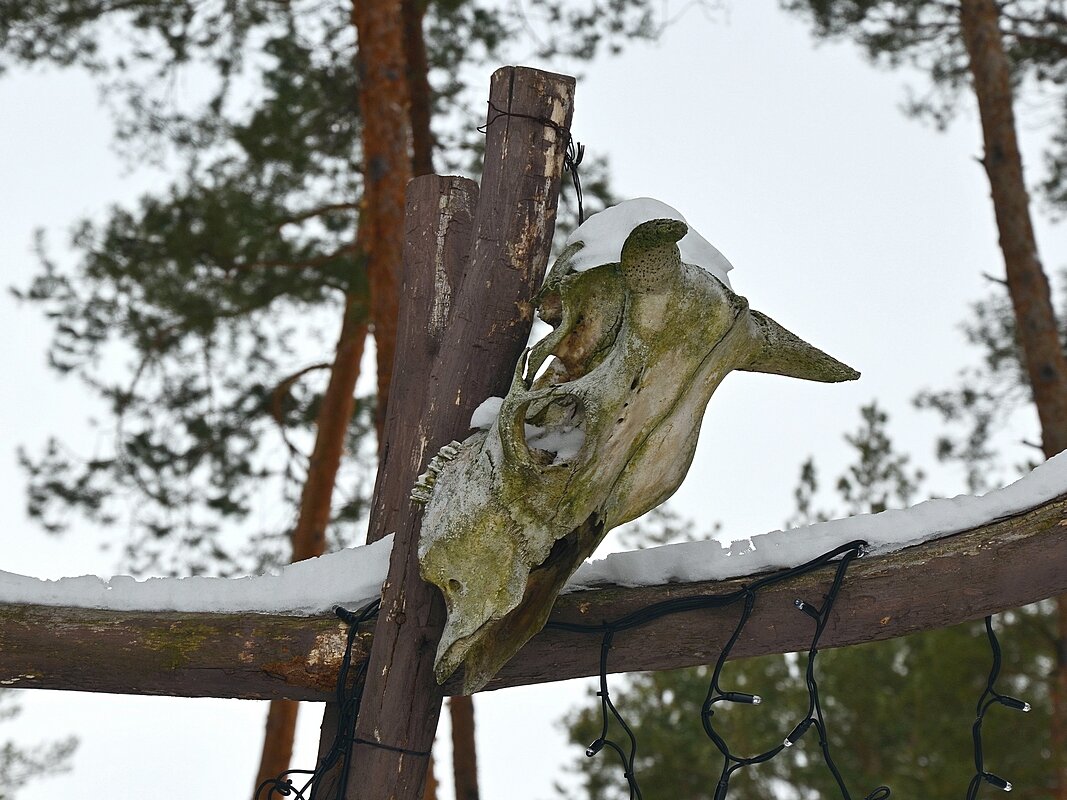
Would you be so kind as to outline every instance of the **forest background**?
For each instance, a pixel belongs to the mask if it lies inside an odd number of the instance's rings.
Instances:
[[[921,71],[876,71],[850,43],[813,45],[809,26],[769,4],[741,4],[704,13],[690,8],[653,43],[626,42],[621,55],[602,54],[589,64],[566,58],[540,61],[529,44],[514,48],[509,60],[581,75],[574,130],[593,156],[609,157],[612,189],[620,196],[654,195],[676,206],[735,263],[734,287],[796,332],[865,372],[862,381],[850,387],[805,386],[763,376],[733,375],[715,397],[691,477],[671,505],[704,528],[719,520],[726,539],[778,528],[791,513],[799,463],[812,452],[830,475],[850,457],[841,433],[855,427],[858,407],[874,398],[892,413],[895,443],[928,473],[927,490],[944,495],[966,490],[963,473],[936,463],[933,448],[942,427],[937,417],[910,407],[917,390],[953,385],[958,370],[979,360],[958,329],[971,303],[990,294],[989,276],[1003,273],[985,176],[974,158],[982,152],[973,103],[942,133],[906,118],[898,108],[912,90],[921,95],[929,85]],[[48,229],[54,258],[70,260],[65,232],[80,216],[103,220],[109,203],[132,205],[140,194],[167,185],[166,168],[117,157],[112,148],[112,122],[89,77],[75,71],[9,71],[0,82],[0,107],[12,110],[0,132],[0,246],[5,284],[24,288],[39,269],[31,248],[34,227]],[[216,793],[246,795],[260,743],[263,709],[254,703],[84,696],[41,692],[22,696],[23,717],[4,727],[21,742],[73,732],[82,740],[71,775],[26,788],[21,798],[47,797],[69,790],[108,763],[115,796],[136,796],[174,782],[174,795],[188,787],[184,774]],[[32,453],[52,434],[91,453],[108,433],[86,426],[88,416],[105,416],[75,380],[60,381],[46,369],[44,353],[52,332],[38,310],[3,299],[4,446],[25,445]],[[477,699],[483,796],[514,796],[516,770],[529,777],[527,797],[546,798],[573,754],[556,722],[584,693],[579,685],[504,691]],[[8,522],[3,569],[46,577],[117,570],[124,541],[80,521],[61,539],[47,538],[31,523],[15,517],[25,504],[24,477],[11,457],[0,464]],[[1042,155],[1060,112],[1045,95],[1024,93],[1019,102],[1020,130],[1032,184],[1041,174]],[[997,432],[1008,449],[989,483],[1006,482],[1033,453],[1020,440],[1037,440],[1035,421],[1024,414]],[[1050,274],[1067,264],[1067,246],[1038,203],[1038,240]],[[478,118],[492,64],[465,67],[466,102]],[[308,764],[315,746],[317,713],[303,714],[294,765]],[[279,509],[264,505],[255,512],[262,527],[278,524]],[[101,553],[97,545],[110,537],[112,549]]]

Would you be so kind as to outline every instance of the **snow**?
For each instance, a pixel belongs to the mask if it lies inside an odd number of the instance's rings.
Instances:
[[[554,463],[562,463],[576,456],[585,440],[585,434],[581,429],[574,425],[548,428],[525,423],[524,431],[528,446],[555,454]],[[488,398],[476,408],[471,417],[470,425],[472,429],[488,430],[499,416],[503,398],[494,396]]]
[[[525,429],[527,446],[554,453],[556,458],[553,463],[560,464],[574,458],[586,440],[586,432],[575,426],[565,426],[558,428],[543,428],[527,423]],[[471,427],[487,432],[500,415],[500,407],[504,402],[504,397],[491,397],[482,401],[471,416]]]
[[[669,545],[637,551],[613,554],[579,568],[566,587],[573,590],[607,584],[640,586],[725,579],[796,566],[850,541],[863,540],[870,544],[870,554],[884,554],[955,533],[1025,511],[1067,493],[1067,452],[1049,460],[1015,483],[982,496],[961,495],[954,498],[925,501],[910,508],[863,515],[821,523],[788,531],[776,531],[722,545],[715,540]]]
[[[491,396],[482,402],[473,412],[470,422],[470,429],[488,430],[499,415],[500,410],[504,398],[496,396]]]
[[[1067,452],[1053,458],[1013,484],[981,496],[964,496],[926,501],[908,509],[831,521],[789,531],[775,531],[723,545],[713,540],[664,546],[614,554],[582,566],[571,578],[564,592],[610,584],[638,586],[726,579],[795,566],[843,544],[860,539],[869,542],[872,554],[883,554],[951,534],[1034,508],[1067,493]],[[0,603],[81,607],[114,610],[315,614],[329,611],[335,604],[356,604],[377,596],[387,575],[392,535],[378,542],[286,566],[276,574],[234,579],[201,577],[136,579],[120,575],[106,581],[92,575],[51,581],[0,571]],[[563,436],[558,444],[560,454],[578,438]]]
[[[651,198],[643,197],[626,201],[593,215],[574,231],[566,241],[567,246],[581,241],[584,246],[572,257],[571,268],[579,273],[603,264],[620,262],[623,244],[630,232],[639,224],[654,219],[673,219],[687,222],[682,214],[667,204]],[[731,287],[727,274],[734,266],[690,225],[689,231],[678,243],[683,262],[704,268],[726,286]]]
[[[546,451],[555,455],[553,463],[558,464],[565,462],[577,455],[585,439],[585,434],[580,428],[573,426],[568,426],[561,428],[544,428],[526,423],[525,428],[526,441],[529,447]]]
[[[79,607],[122,611],[241,612],[308,614],[327,612],[336,604],[356,606],[377,596],[388,571],[392,534],[373,544],[345,550],[285,566],[275,574],[238,578],[193,577],[136,579],[129,576],[114,576],[109,581],[93,576],[72,577],[51,581],[0,571],[0,603]]]

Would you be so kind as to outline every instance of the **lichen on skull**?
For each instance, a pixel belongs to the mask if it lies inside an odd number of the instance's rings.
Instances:
[[[730,370],[769,372],[818,381],[842,381],[859,377],[855,371],[799,339],[749,305],[709,271],[683,261],[677,244],[689,229],[679,218],[645,220],[629,229],[618,261],[576,271],[585,243],[575,237],[554,264],[536,301],[541,316],[554,329],[519,358],[508,393],[490,427],[441,450],[413,491],[413,499],[425,504],[419,548],[421,575],[442,591],[448,613],[434,667],[441,683],[463,664],[463,690],[479,690],[523,644],[543,627],[559,589],[611,528],[640,516],[672,495],[689,469],[707,401]]]

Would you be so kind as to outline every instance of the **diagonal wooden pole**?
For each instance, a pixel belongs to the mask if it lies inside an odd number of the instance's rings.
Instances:
[[[443,606],[435,590],[419,578],[417,558],[419,516],[408,498],[416,475],[441,445],[468,434],[470,414],[486,397],[506,391],[515,362],[526,342],[533,317],[532,298],[543,277],[551,244],[567,140],[559,129],[569,129],[573,107],[574,79],[517,66],[497,70],[491,81],[485,162],[469,257],[458,286],[435,280],[428,313],[409,302],[408,314],[402,309],[401,336],[440,343],[429,375],[417,369],[406,342],[398,343],[393,392],[371,515],[369,541],[395,534],[389,577],[385,584],[357,729],[347,794],[348,800],[414,800],[421,796],[428,755],[435,735],[443,693],[433,677],[433,661],[443,622]],[[433,258],[408,247],[404,253],[420,262],[405,264],[405,275],[435,275]],[[418,231],[426,220],[408,219],[408,231]]]

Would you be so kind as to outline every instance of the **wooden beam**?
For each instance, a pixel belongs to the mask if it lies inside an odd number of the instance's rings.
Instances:
[[[345,629],[336,619],[254,615],[120,612],[69,608],[0,605],[0,686],[162,695],[329,700],[342,653]],[[1067,494],[1021,514],[886,556],[860,559],[850,569],[822,643],[823,648],[857,644],[960,623],[1067,592]],[[737,609],[686,612],[616,636],[609,664],[612,672],[677,668],[713,662],[736,621]],[[803,650],[810,641],[810,622],[793,607],[794,598],[818,600],[830,581],[831,567],[761,592],[752,619],[733,654],[738,657]],[[598,674],[599,637],[547,630],[535,637],[487,688],[494,689]],[[664,599],[730,592],[749,579],[724,581],[635,588],[609,587],[567,594],[558,599],[551,619],[570,622],[596,622],[615,618]],[[357,640],[354,662],[367,657],[370,629]]]

